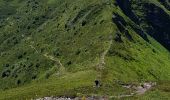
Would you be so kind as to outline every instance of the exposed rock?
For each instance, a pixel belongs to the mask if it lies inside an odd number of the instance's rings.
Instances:
[[[159,0],[159,2],[166,8],[164,9],[163,10],[162,6],[158,6],[157,4],[145,1],[146,0],[117,0],[117,3],[124,13],[133,21],[137,24],[140,25],[138,28],[135,26],[131,25],[132,28],[142,37],[147,41],[148,41],[147,36],[145,33],[145,32],[152,36],[153,37],[168,49],[170,50],[170,28],[168,28],[170,25],[170,15],[167,13],[170,8],[170,4],[169,0]],[[139,14],[140,13],[142,14]]]
[[[113,22],[117,25],[118,28],[121,33],[125,33],[127,36],[127,32],[126,27],[129,26],[138,34],[146,41],[149,42],[149,41],[146,34],[140,26],[136,25],[131,23],[131,24],[126,22],[123,17],[118,14],[114,13],[112,17]]]
[[[130,1],[132,0],[116,0],[117,2],[117,3],[124,13],[128,16],[130,16],[128,17],[134,20],[134,22],[139,23],[139,19],[132,10],[131,3]]]
[[[108,97],[104,97],[96,96],[87,97],[83,96],[83,97],[70,98],[62,97],[47,97],[36,99],[34,100],[108,100]]]
[[[143,94],[147,91],[151,89],[152,87],[156,85],[156,82],[147,82],[143,83],[140,85],[129,84],[123,85],[121,86],[128,89],[134,89],[134,92],[138,95],[142,95]]]

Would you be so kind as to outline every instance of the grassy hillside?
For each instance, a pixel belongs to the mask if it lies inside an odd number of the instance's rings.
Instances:
[[[135,22],[131,18],[125,14],[117,4],[115,0],[21,0],[0,0],[0,15],[1,19],[0,28],[0,87],[0,99],[19,100],[43,97],[46,96],[74,96],[78,94],[83,94],[88,95],[92,94],[105,95],[116,95],[130,92],[117,84],[116,81],[129,82],[134,82],[138,83],[148,81],[156,81],[161,82],[170,80],[170,72],[169,51],[167,50],[154,39],[150,36]],[[164,88],[164,82],[146,96],[146,98],[151,98],[152,96],[157,94],[168,97],[170,94]],[[93,86],[96,79],[101,81],[103,87],[95,89]],[[4,4],[10,4],[6,7]]]

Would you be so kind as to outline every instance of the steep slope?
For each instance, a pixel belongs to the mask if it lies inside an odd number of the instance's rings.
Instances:
[[[157,37],[154,35],[155,40],[151,37],[153,32],[148,31],[145,27],[142,26],[138,17],[143,18],[144,14],[140,16],[135,13],[138,9],[131,11],[132,7],[128,8],[130,2],[117,2],[113,0],[21,0],[9,0],[8,2],[1,0],[1,1],[12,5],[8,8],[6,8],[11,14],[3,14],[6,16],[1,19],[0,32],[0,71],[1,75],[0,80],[0,89],[6,91],[0,93],[0,98],[5,99],[24,99],[37,98],[43,96],[60,95],[58,96],[67,95],[76,95],[76,93],[110,95],[113,90],[108,88],[113,87],[116,89],[115,81],[132,82],[157,81],[170,80],[170,71],[169,52],[160,44],[156,41]],[[103,87],[100,90],[92,88],[93,84],[96,79],[101,81]],[[147,23],[147,25],[153,27],[153,31],[157,33],[158,27],[154,27],[155,23]],[[167,26],[164,21],[159,20],[162,22],[162,26]],[[159,3],[161,5],[160,9],[165,11],[165,8]],[[144,24],[150,19],[143,20]],[[121,88],[116,90],[119,91],[125,91]],[[165,12],[169,16],[167,8]],[[134,1],[134,8],[137,3]],[[123,9],[128,9],[128,12],[127,12]],[[155,7],[155,3],[151,2]],[[129,4],[126,8],[125,4]],[[3,2],[1,7],[3,8]],[[165,44],[160,41],[160,43]]]
[[[141,26],[146,32],[152,36],[163,45],[168,49],[170,49],[169,47],[170,43],[169,35],[170,31],[168,27],[170,22],[170,17],[169,6],[170,8],[169,1],[167,0],[143,0],[139,1],[135,0],[129,0],[123,1],[117,0],[118,2],[118,3],[125,14],[131,19]]]

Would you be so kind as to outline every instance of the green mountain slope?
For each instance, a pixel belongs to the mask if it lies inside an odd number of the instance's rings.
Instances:
[[[170,72],[169,51],[165,49],[162,45],[149,35],[148,31],[134,20],[128,12],[127,14],[115,0],[21,0],[0,0],[0,76],[0,99],[14,99],[19,100],[35,98],[54,95],[55,96],[74,96],[78,93],[83,94],[116,95],[122,92],[129,92],[116,84],[117,81],[128,82],[136,82],[138,83],[148,81],[156,81],[161,82],[170,80]],[[169,10],[163,7],[163,5],[157,1],[150,0],[149,4],[157,5],[161,6],[163,10],[166,9],[166,13],[169,14]],[[102,87],[99,89],[93,88],[94,82],[97,78],[102,83]],[[169,95],[161,86],[164,86],[160,84],[161,90],[164,92],[152,91],[154,96],[156,93],[160,95]],[[135,13],[140,13],[138,8]],[[152,93],[151,95],[145,97],[152,97]],[[149,25],[151,24],[145,23],[143,23]]]

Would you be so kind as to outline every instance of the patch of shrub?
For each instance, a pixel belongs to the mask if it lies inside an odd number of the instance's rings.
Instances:
[[[151,52],[156,53],[156,50],[154,49],[151,50],[153,51]]]
[[[30,63],[28,66],[29,68],[33,66],[33,63]]]
[[[10,70],[5,70],[4,73],[3,71],[1,76],[2,78],[9,77],[11,72]]]
[[[121,34],[117,33],[116,34],[116,35],[114,39],[116,42],[123,42],[121,36]]]
[[[85,26],[86,25],[86,21],[83,21],[82,24],[82,26]]]
[[[37,63],[36,66],[36,68],[39,68],[40,67],[40,63]]]
[[[19,56],[16,58],[21,59],[23,58],[23,55],[17,55]]]
[[[38,77],[35,75],[31,77],[33,78],[32,79],[34,80]]]
[[[9,67],[11,65],[7,64],[2,65],[5,67]]]
[[[133,41],[133,39],[131,35],[129,34],[128,30],[125,30],[125,36],[131,41]]]
[[[60,56],[61,56],[61,51],[58,47],[55,51],[54,49],[53,55],[57,57]]]
[[[78,55],[81,53],[80,49],[79,51],[78,49],[75,54]]]
[[[45,77],[47,80],[50,76],[50,73],[48,71],[45,75]]]
[[[68,62],[67,63],[68,66],[72,64],[72,62],[70,61]]]

